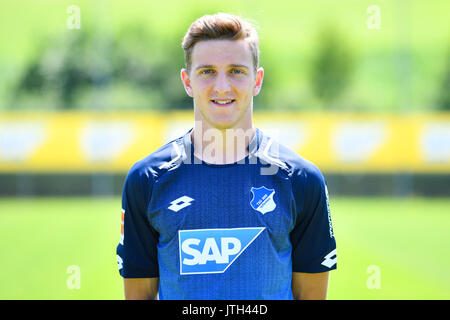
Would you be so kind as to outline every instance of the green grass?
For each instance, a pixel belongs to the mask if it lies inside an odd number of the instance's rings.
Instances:
[[[115,248],[119,239],[120,227],[120,198],[28,198],[24,199],[2,198],[0,202],[2,221],[0,225],[1,242],[0,299],[123,299],[122,280],[118,274],[115,255]],[[338,270],[331,272],[328,299],[450,299],[450,259],[448,253],[450,241],[450,199],[411,199],[399,200],[384,198],[334,198],[331,203],[333,220],[338,248]],[[68,279],[67,268],[72,265],[80,266],[81,289],[68,289],[66,283]],[[380,289],[369,289],[366,284],[368,278],[367,267],[376,265],[380,271]]]
[[[450,199],[409,199],[401,200],[376,198],[372,199],[335,199],[332,205],[334,225],[338,249],[338,270],[330,275],[329,299],[450,299],[450,259],[448,253],[450,242]],[[369,276],[366,269],[372,265],[380,267],[381,289],[368,289],[366,283]]]
[[[0,229],[3,238],[0,247],[2,265],[0,269],[0,299],[122,299],[122,283],[117,271],[115,248],[119,240],[120,230],[120,199],[92,199],[88,198],[70,199],[61,198],[35,199],[17,199],[0,200],[0,209],[3,219]],[[67,268],[72,265],[80,266],[80,290],[69,290],[66,284],[68,277]]]

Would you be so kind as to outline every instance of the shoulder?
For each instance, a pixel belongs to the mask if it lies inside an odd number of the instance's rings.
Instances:
[[[127,175],[127,180],[137,181],[148,180],[152,180],[154,181],[173,167],[180,164],[185,157],[186,153],[184,150],[183,140],[183,136],[171,141],[165,144],[144,158],[133,164]]]
[[[311,161],[298,154],[293,150],[274,138],[265,135],[262,140],[260,154],[262,155],[262,159],[273,164],[278,166],[283,171],[296,183],[300,180],[315,184],[321,184],[324,180],[323,174],[317,166]]]

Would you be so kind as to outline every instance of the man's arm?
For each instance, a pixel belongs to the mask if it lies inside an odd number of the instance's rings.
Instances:
[[[329,276],[329,272],[313,273],[309,273],[293,272],[292,279],[292,288],[293,296],[295,300],[325,300],[327,295],[328,280]]]
[[[155,278],[124,278],[124,282],[125,300],[154,300],[157,298],[159,282],[159,277]]]

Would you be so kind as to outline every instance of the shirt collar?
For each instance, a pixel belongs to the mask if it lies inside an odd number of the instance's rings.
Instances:
[[[260,129],[256,128],[255,129],[255,133],[252,139],[247,147],[247,151],[248,151],[250,156],[251,155],[256,156],[258,151],[260,148],[263,139],[263,135]],[[194,147],[191,140],[191,133],[194,129],[192,127],[183,137],[183,143],[186,154],[186,156],[191,158],[192,162],[194,159],[193,155],[194,153]]]

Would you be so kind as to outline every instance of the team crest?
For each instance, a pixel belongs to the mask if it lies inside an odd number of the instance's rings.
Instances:
[[[251,201],[250,202],[251,207],[256,210],[264,214],[268,212],[272,211],[276,208],[276,204],[274,201],[273,197],[275,193],[275,189],[267,189],[267,188],[263,186],[259,188],[255,188],[253,186],[250,191],[253,195],[253,197]]]

